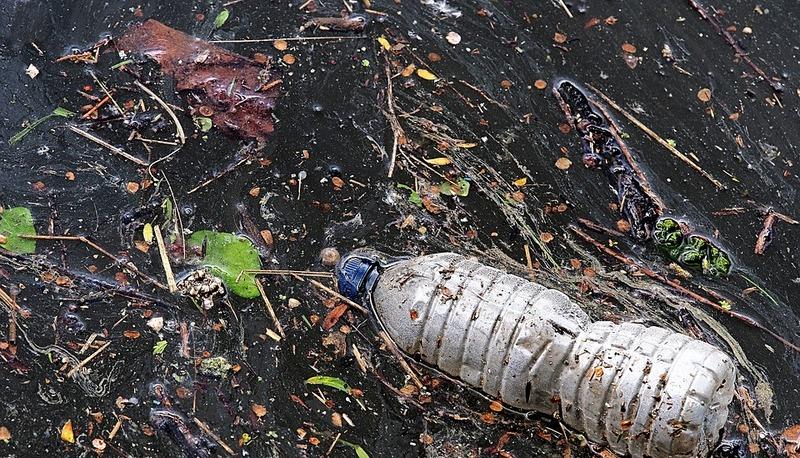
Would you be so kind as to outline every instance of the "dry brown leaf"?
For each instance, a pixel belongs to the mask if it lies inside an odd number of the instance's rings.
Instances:
[[[637,52],[637,47],[627,42],[622,44],[622,50],[627,53],[633,54]]]
[[[539,234],[541,242],[547,243],[551,242],[554,238],[554,237],[551,233],[547,232],[542,232]]]
[[[322,328],[325,330],[330,330],[338,322],[341,317],[348,309],[348,304],[342,303],[337,306],[330,311],[326,316],[323,322]]]
[[[561,157],[556,160],[555,165],[558,169],[562,170],[566,170],[570,168],[572,164],[571,160],[565,157]]]
[[[254,414],[259,418],[260,418],[266,415],[267,411],[266,407],[265,406],[260,404],[255,403],[251,405],[251,409]]]
[[[282,58],[283,62],[287,64],[287,65],[291,65],[295,63],[296,61],[296,57],[292,54],[285,54]]]
[[[553,39],[555,43],[562,44],[566,42],[567,41],[567,37],[565,34],[558,32],[557,31],[554,35]]]
[[[439,157],[437,158],[433,158],[425,159],[425,161],[429,164],[439,166],[443,166],[451,164],[452,162],[449,158],[445,157]]]
[[[534,86],[537,89],[542,90],[546,88],[547,86],[547,82],[541,79],[539,79],[535,81]]]
[[[489,409],[494,412],[501,412],[503,409],[503,404],[497,401],[492,401],[489,406]]]
[[[7,442],[12,438],[11,434],[8,428],[4,426],[0,426],[0,441]]]
[[[123,333],[124,336],[129,339],[138,339],[141,335],[139,331],[133,330],[125,330]]]
[[[401,76],[406,77],[408,77],[412,75],[416,69],[416,65],[412,63],[405,67],[401,73]]]
[[[279,51],[283,51],[287,49],[288,45],[287,41],[283,40],[276,40],[273,44],[274,48]]]

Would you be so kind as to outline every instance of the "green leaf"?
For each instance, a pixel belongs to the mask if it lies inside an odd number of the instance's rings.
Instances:
[[[200,116],[193,118],[195,125],[203,132],[208,132],[213,127],[213,123],[211,118]]]
[[[168,342],[164,340],[159,340],[153,347],[153,355],[158,355],[162,354],[165,350],[167,346]]]
[[[223,9],[216,17],[214,21],[214,25],[216,29],[218,29],[222,27],[228,19],[230,14],[229,10],[227,9]]]
[[[350,394],[351,388],[346,382],[341,379],[336,377],[326,376],[314,376],[309,378],[305,382],[306,384],[317,385],[322,385],[337,389],[344,392]]]
[[[466,181],[465,179],[461,178],[456,182],[457,186],[454,185],[446,181],[440,184],[439,188],[441,194],[451,196],[455,195],[456,196],[466,197],[469,193],[470,187],[470,182]]]
[[[201,263],[222,279],[229,291],[243,298],[254,298],[260,295],[254,274],[241,274],[245,270],[257,270],[261,268],[260,257],[253,244],[249,239],[233,234],[206,230],[196,232],[188,239],[188,248],[201,248],[205,242],[205,255]]]
[[[51,118],[56,116],[68,118],[73,116],[75,113],[60,107],[56,107],[51,113],[32,122],[26,127],[17,133],[9,139],[9,143],[13,145],[20,141],[20,140],[26,136],[38,126]]]
[[[21,238],[21,236],[28,235],[36,235],[36,231],[33,223],[33,219],[29,209],[22,207],[16,207],[5,210],[0,216],[0,235],[6,238],[5,243],[0,243],[0,247],[14,253],[23,254],[30,254],[35,252],[36,246],[36,241],[28,239]]]
[[[410,191],[410,194],[408,199],[410,203],[414,204],[419,207],[423,206],[422,200],[420,194],[407,185],[399,183],[397,186],[398,189],[402,189]]]
[[[369,458],[369,456],[367,452],[360,445],[349,442],[344,440],[340,440],[339,443],[352,448],[355,451],[357,458]]]
[[[134,62],[132,59],[127,59],[110,66],[112,67],[109,68],[113,70],[126,65],[130,64]]]
[[[416,205],[416,206],[421,207],[423,206],[422,200],[420,194],[416,191],[412,191],[412,192],[409,196],[409,202]]]
[[[53,110],[52,115],[67,118],[74,116],[75,113],[61,107],[58,107]]]

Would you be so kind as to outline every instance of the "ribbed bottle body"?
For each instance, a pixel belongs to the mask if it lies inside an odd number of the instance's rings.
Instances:
[[[555,415],[596,442],[606,444],[615,452],[637,456],[698,456],[709,452],[725,422],[734,387],[735,367],[727,355],[707,343],[661,328],[629,323],[591,322],[586,314],[564,294],[449,252],[405,260],[391,266],[382,273],[371,296],[380,323],[401,349],[517,409]]]

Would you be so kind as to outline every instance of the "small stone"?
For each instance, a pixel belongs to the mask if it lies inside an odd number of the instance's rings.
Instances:
[[[164,321],[163,317],[154,317],[147,321],[146,325],[152,329],[153,331],[157,333],[161,331],[164,325]]]
[[[296,308],[300,306],[300,302],[298,299],[294,298],[289,298],[287,302],[288,307],[291,309],[292,309]]]
[[[461,41],[461,37],[458,33],[450,31],[446,36],[446,40],[452,45],[456,45],[460,43]]]
[[[753,32],[752,28],[748,26],[747,26],[743,28],[742,31],[745,34],[752,34]]]

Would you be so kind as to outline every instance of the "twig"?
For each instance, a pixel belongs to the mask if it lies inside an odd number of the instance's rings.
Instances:
[[[396,115],[394,104],[392,79],[388,59],[386,57],[385,71],[387,82],[387,101],[388,113],[384,111],[384,113],[391,125],[393,133],[393,142],[388,173],[388,177],[392,178],[395,166],[399,140],[406,138],[405,135]]]
[[[171,294],[177,291],[177,287],[175,277],[170,262],[159,224],[153,227],[159,251],[160,257],[167,281],[168,289]]]
[[[719,189],[725,189],[725,186],[691,159],[679,151],[665,140],[645,125],[630,113],[599,90],[588,83],[587,86],[606,102],[654,140],[664,147],[674,155],[706,178]]]
[[[332,279],[334,277],[332,273],[328,272],[305,271],[297,270],[272,269],[266,270],[242,270],[239,277],[237,277],[237,282],[242,274],[269,275],[297,275],[303,277],[312,277]]]
[[[108,341],[85,359],[81,361],[67,373],[67,378],[72,378],[76,372],[82,368],[103,351],[113,342]]]
[[[279,38],[257,39],[222,40],[211,40],[210,43],[260,43],[280,41],[308,41],[331,40],[356,39],[366,39],[366,36],[315,36],[311,37],[289,37]]]
[[[229,173],[237,168],[242,164],[250,160],[250,156],[248,156],[243,158],[232,166],[225,169],[221,172],[212,176],[190,190],[186,194],[192,194],[197,191],[207,186],[228,173]]]
[[[149,164],[145,161],[134,156],[117,147],[116,147],[97,137],[72,125],[66,125],[70,130],[108,149],[112,152],[139,165],[147,167]]]
[[[94,80],[101,88],[106,95],[112,102],[115,106],[121,116],[125,117],[125,112],[113,97],[103,82],[99,80],[92,70],[90,74]]]
[[[292,276],[303,281],[305,281],[311,284],[317,288],[325,292],[334,296],[348,304],[350,306],[368,315],[369,313],[368,309],[344,296],[334,290],[315,280],[309,278],[307,279],[293,273]]]
[[[406,373],[414,384],[419,388],[423,388],[423,384],[406,361],[404,357],[386,332],[382,330],[379,334],[389,350],[397,359],[402,368]]]
[[[558,0],[558,3],[561,8],[565,11],[569,18],[574,18],[573,14],[571,12],[563,0]]]
[[[734,318],[767,333],[790,349],[800,353],[800,347],[799,347],[753,319],[745,315],[730,310],[700,295],[661,275],[648,268],[637,263],[620,252],[609,247],[599,242],[575,226],[571,224],[569,226],[572,231],[585,241],[592,244],[599,250],[625,264],[635,267],[641,272],[647,276],[671,287],[681,293],[700,303],[710,306],[719,312]]]
[[[591,230],[615,237],[624,238],[626,235],[620,232],[600,225],[590,220],[583,218],[578,218],[578,222]]]
[[[261,282],[256,279],[255,283],[263,300],[268,313],[272,320],[281,337],[285,339],[286,335],[280,322],[275,313],[272,305],[265,291]]]
[[[740,58],[749,66],[770,85],[775,92],[783,92],[784,89],[781,83],[773,80],[759,67],[752,61],[744,50],[739,46],[738,42],[714,17],[710,15],[706,9],[695,0],[689,0],[689,4],[696,10],[703,19],[708,21],[714,28],[718,34],[722,36],[735,52],[736,56]]]
[[[90,116],[109,101],[111,100],[111,96],[107,95],[102,99],[95,105],[89,110],[81,116],[81,119],[89,119]]]
[[[148,282],[158,287],[166,290],[168,288],[157,280],[140,271],[132,261],[126,261],[117,257],[94,242],[84,236],[67,236],[45,235],[20,235],[21,238],[34,240],[69,241],[80,242],[85,244],[98,251],[107,257],[113,260],[117,263],[125,267],[138,276]]]
[[[758,234],[754,249],[754,253],[758,255],[763,255],[766,249],[772,240],[773,231],[772,228],[777,219],[795,225],[800,223],[799,222],[785,215],[773,211],[769,209],[764,219],[762,230]]]
[[[173,121],[176,128],[176,132],[181,144],[185,144],[186,138],[183,128],[175,113],[169,105],[151,90],[139,81],[135,79],[134,84],[146,93],[152,98],[166,111]]]
[[[338,442],[342,434],[343,433],[338,433],[334,439],[330,446],[327,450],[325,454],[325,456],[329,456]]]
[[[485,99],[489,102],[494,104],[507,110],[508,106],[497,101],[488,96],[485,91],[475,86],[464,80],[459,80],[459,82],[478,93]]]
[[[234,450],[230,447],[216,434],[210,429],[208,425],[196,417],[194,417],[193,420],[196,425],[205,433],[214,439],[229,455],[234,456],[235,454]]]

